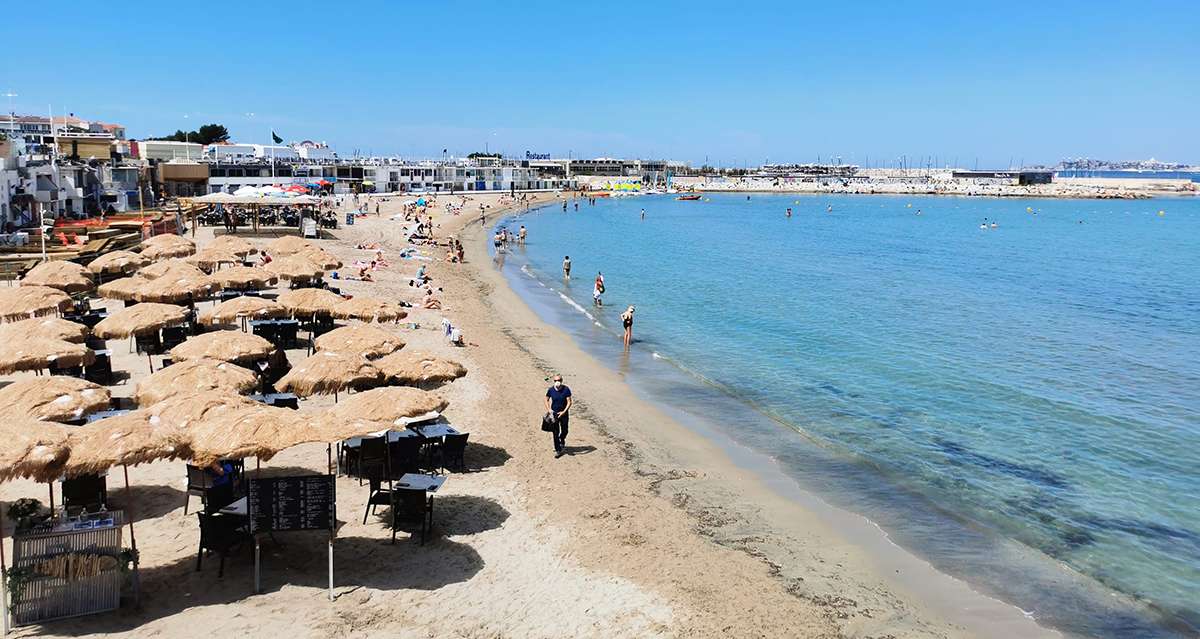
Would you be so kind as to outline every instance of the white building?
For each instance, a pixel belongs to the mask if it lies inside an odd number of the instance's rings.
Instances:
[[[333,160],[337,159],[337,153],[327,146],[319,147],[315,146],[298,145],[294,147],[299,156],[304,159],[317,161],[322,160]]]
[[[204,146],[198,143],[156,140],[131,141],[131,148],[135,156],[144,160],[168,161],[173,159],[190,160],[198,160],[203,156]]]
[[[267,145],[251,144],[250,146],[254,148],[255,159],[269,161],[273,159],[277,161],[296,160],[302,159],[299,154],[293,147],[278,145]]]
[[[229,143],[231,144],[211,144],[204,147],[204,159],[226,162],[240,161],[256,158],[256,152],[255,145]]]

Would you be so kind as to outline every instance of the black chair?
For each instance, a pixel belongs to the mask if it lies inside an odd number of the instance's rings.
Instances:
[[[184,514],[186,515],[189,507],[190,497],[194,495],[200,497],[202,501],[202,506],[207,507],[207,495],[208,491],[212,486],[212,478],[206,469],[189,464],[187,464],[187,484],[185,492],[185,507]]]
[[[274,344],[280,345],[279,338],[277,334],[278,325],[273,322],[261,322],[253,325],[252,331],[254,335],[261,337]]]
[[[84,369],[83,365],[67,367],[62,367],[53,362],[48,365],[48,371],[50,375],[59,375],[70,376],[80,378],[84,378]]]
[[[61,484],[61,497],[64,510],[70,514],[80,511],[96,512],[102,509],[107,503],[106,480],[104,476],[93,474],[64,479]]]
[[[298,344],[298,339],[297,335],[299,326],[295,320],[281,322],[275,325],[275,330],[278,340],[277,345],[285,347],[294,347]]]
[[[440,464],[443,470],[453,467],[460,472],[466,472],[465,459],[465,452],[469,437],[469,433],[464,433],[455,435],[447,435],[439,449],[440,457]]]
[[[267,397],[269,404],[274,407],[278,407],[287,408],[295,410],[299,409],[298,398],[296,395],[289,393],[277,393]]]
[[[392,489],[387,437],[363,438],[359,451],[359,477],[368,480],[369,488],[369,494],[364,515],[363,522],[365,526],[369,514],[373,514],[377,505],[390,505]]]
[[[167,327],[162,329],[161,349],[168,350],[183,343],[187,338],[187,329],[183,326],[175,326],[173,327]]]
[[[252,537],[245,528],[246,518],[238,516],[202,513],[197,513],[200,526],[200,539],[196,567],[196,571],[200,571],[202,566],[202,559],[205,551],[216,552],[220,555],[218,578],[223,577],[223,570],[226,556],[234,549],[246,542],[251,541]]]
[[[106,353],[101,353],[97,352],[95,356],[94,362],[85,367],[85,379],[101,385],[108,385],[113,383],[113,374],[110,356]]]
[[[426,493],[424,489],[398,488],[391,494],[392,522],[392,543],[395,544],[396,531],[402,528],[404,524],[418,524],[421,537],[421,546],[425,543],[427,535],[432,530],[433,516],[433,496]]]
[[[415,437],[401,438],[388,444],[391,469],[394,478],[399,478],[405,474],[420,471],[421,449],[421,439]]]
[[[142,354],[157,354],[161,352],[162,348],[162,343],[158,331],[142,335],[136,335],[135,340],[137,353]]]

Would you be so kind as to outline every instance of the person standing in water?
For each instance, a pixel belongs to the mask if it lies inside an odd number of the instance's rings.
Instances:
[[[792,210],[789,206],[786,210],[786,217],[791,219],[792,215]]]
[[[519,244],[524,245],[526,240],[527,232],[525,225],[521,225],[519,230],[518,239]]]
[[[641,220],[644,220],[645,218],[645,209],[643,208],[640,213]]]
[[[632,330],[635,307],[631,304],[621,316],[624,332],[623,341],[626,351],[630,348],[632,340]]]
[[[569,256],[564,256],[564,258],[562,266],[564,274],[564,279],[569,280],[570,278],[571,264],[571,260]]]

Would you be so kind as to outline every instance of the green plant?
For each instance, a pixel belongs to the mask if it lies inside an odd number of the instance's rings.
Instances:
[[[7,570],[6,579],[7,581],[6,585],[10,596],[9,611],[15,613],[16,608],[23,596],[28,583],[35,577],[35,573],[31,567],[14,567]]]
[[[15,522],[17,532],[23,532],[31,529],[45,521],[50,517],[50,513],[43,510],[42,504],[39,500],[31,498],[20,498],[11,503],[8,509],[8,517]]]

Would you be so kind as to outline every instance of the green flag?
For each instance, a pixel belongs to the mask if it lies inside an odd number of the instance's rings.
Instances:
[[[272,130],[271,133],[274,143],[279,144],[283,143],[283,139],[280,137]]]

